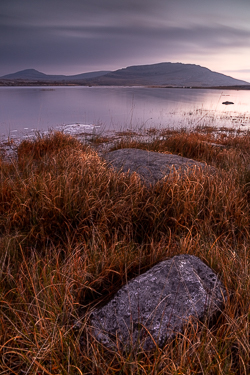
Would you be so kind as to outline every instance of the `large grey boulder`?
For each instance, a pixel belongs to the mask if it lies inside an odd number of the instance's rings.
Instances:
[[[151,350],[157,345],[163,347],[166,340],[172,338],[183,329],[183,325],[191,319],[203,320],[212,317],[222,309],[227,298],[225,289],[215,273],[197,257],[190,255],[179,255],[159,263],[143,274],[130,281],[118,291],[111,301],[101,308],[94,311],[91,318],[93,333],[96,339],[107,347],[127,350],[141,347],[147,350]]]
[[[215,169],[210,167],[205,164],[194,160],[177,155],[171,154],[164,154],[140,149],[130,148],[125,148],[109,152],[104,157],[106,161],[118,171],[127,172],[137,172],[145,183],[148,185],[153,184],[172,173],[173,173],[173,167],[182,175],[189,171],[202,169],[211,171]]]

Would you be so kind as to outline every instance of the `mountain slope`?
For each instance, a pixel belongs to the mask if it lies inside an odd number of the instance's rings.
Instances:
[[[76,75],[69,76],[63,75],[47,75],[38,71],[34,69],[25,69],[27,70],[18,71],[18,72],[0,77],[1,79],[22,80],[29,80],[50,81],[70,81],[75,80],[88,79],[98,77],[106,74],[110,72],[108,71],[101,71],[84,73]]]
[[[68,76],[62,75],[47,75],[34,69],[28,69],[0,77],[3,80],[12,80],[16,84],[38,84],[44,82],[47,84],[59,82],[57,84],[69,83],[85,85],[114,85],[118,86],[145,85],[152,85],[180,87],[205,87],[228,86],[245,86],[250,84],[244,81],[235,79],[229,76],[212,71],[207,68],[192,64],[172,63],[168,62],[148,65],[131,66],[111,72],[103,71],[91,72]]]
[[[168,62],[167,63],[163,63],[148,65],[132,66],[109,73],[94,80],[97,84],[118,85],[130,85],[134,84],[139,85],[159,85],[182,86],[222,86],[245,85],[249,85],[249,83],[212,71],[204,67],[192,64],[172,63]]]

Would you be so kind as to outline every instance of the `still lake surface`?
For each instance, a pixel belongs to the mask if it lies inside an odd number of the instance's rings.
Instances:
[[[0,139],[8,137],[13,138],[30,135],[37,131],[46,131],[50,129],[71,129],[75,126],[78,130],[103,134],[110,131],[133,130],[141,130],[152,127],[161,128],[167,128],[194,127],[198,125],[208,125],[250,129],[250,91],[198,89],[173,89],[134,87],[46,87],[0,87]],[[223,101],[232,101],[235,105],[222,105]]]

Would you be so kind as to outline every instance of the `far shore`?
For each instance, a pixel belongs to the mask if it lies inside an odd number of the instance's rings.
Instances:
[[[0,79],[0,87],[17,87],[22,86],[26,87],[35,86],[76,86],[99,87],[113,87],[111,86],[120,87],[134,87],[157,88],[188,89],[203,89],[226,90],[250,90],[250,85],[218,86],[192,86],[170,85],[153,85],[131,84],[124,84],[122,85],[118,84],[106,85],[91,84],[87,82],[74,81],[70,82],[62,81],[36,81],[22,80],[18,80]]]

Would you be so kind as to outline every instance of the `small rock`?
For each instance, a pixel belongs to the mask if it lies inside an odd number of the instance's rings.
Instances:
[[[120,289],[109,303],[103,307],[94,311],[91,318],[93,333],[97,340],[108,347],[115,349],[117,346],[125,350],[141,347],[145,350],[155,349],[155,345],[163,347],[166,341],[182,331],[183,325],[193,318],[200,320],[213,317],[215,313],[222,309],[227,298],[225,289],[215,273],[197,257],[190,255],[180,255],[159,263],[143,274],[133,279]]]
[[[222,102],[222,104],[227,105],[233,105],[234,103],[235,102],[226,101],[224,102]]]

